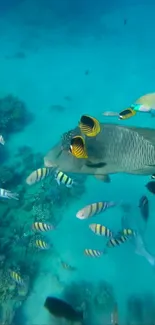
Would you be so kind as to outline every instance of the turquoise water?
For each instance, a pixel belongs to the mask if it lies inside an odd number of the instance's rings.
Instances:
[[[1,270],[6,272],[11,268],[19,269],[30,278],[29,292],[22,298],[13,290],[13,298],[8,297],[2,305],[1,320],[2,324],[43,325],[75,325],[51,318],[43,306],[45,299],[48,295],[55,295],[64,298],[64,292],[74,281],[80,286],[81,281],[86,281],[88,286],[100,286],[101,281],[106,281],[113,287],[115,299],[119,308],[119,325],[134,324],[146,324],[146,316],[143,323],[127,321],[127,301],[132,296],[141,297],[146,294],[155,294],[155,269],[142,257],[136,254],[132,244],[128,243],[110,251],[99,259],[95,259],[84,256],[83,252],[85,248],[103,249],[106,243],[106,239],[95,236],[89,229],[90,220],[81,221],[75,217],[77,211],[86,205],[98,201],[122,201],[131,205],[131,220],[140,218],[138,203],[141,195],[147,195],[150,205],[150,216],[145,234],[146,246],[151,253],[155,255],[155,241],[154,196],[148,192],[145,185],[150,178],[145,176],[121,175],[112,175],[110,184],[104,183],[90,176],[86,179],[84,192],[77,196],[72,197],[63,189],[67,204],[53,205],[49,213],[53,213],[56,220],[56,230],[46,236],[49,242],[53,244],[53,250],[38,252],[30,251],[26,260],[27,269],[23,272],[22,266],[25,259],[24,250],[19,248],[20,244],[13,242],[14,236],[13,230],[27,222],[29,227],[35,221],[32,214],[33,204],[28,212],[23,208],[24,204],[33,198],[40,190],[40,185],[29,187],[25,185],[25,178],[35,169],[43,166],[36,166],[34,160],[31,168],[31,156],[28,156],[28,162],[20,153],[17,158],[16,154],[21,146],[29,146],[34,154],[39,152],[44,157],[47,153],[59,140],[62,134],[76,126],[82,114],[89,114],[104,122],[118,122],[116,118],[102,116],[103,111],[120,111],[131,104],[136,99],[143,95],[154,91],[155,54],[154,41],[154,31],[155,27],[154,16],[155,5],[150,2],[140,1],[136,3],[116,4],[81,2],[75,3],[63,1],[25,1],[8,3],[5,8],[1,6],[0,21],[1,50],[0,55],[0,98],[11,94],[24,101],[29,111],[34,114],[34,120],[19,133],[15,132],[6,137],[5,147],[9,154],[3,163],[3,167],[12,166],[14,173],[24,173],[16,183],[12,182],[7,189],[17,192],[24,186],[26,192],[22,198],[22,203],[17,207],[10,201],[0,202],[0,214],[3,221],[6,206],[10,209],[7,218],[7,226],[2,224],[0,235],[2,248],[9,231],[13,237],[10,241],[13,248],[9,254],[3,249],[1,253],[6,254],[5,260],[1,265]],[[96,217],[93,222],[101,223],[115,231],[119,230],[121,226],[122,209],[118,206]],[[86,310],[87,316],[84,325],[110,325],[110,312],[108,308],[104,310],[98,310],[93,301],[90,309]],[[124,125],[130,125],[154,128],[155,120],[148,114],[137,114],[134,118],[120,123]],[[64,270],[60,264],[60,259],[76,267],[76,272]],[[57,185],[54,181],[48,182],[46,186],[46,190]],[[34,271],[30,272],[30,268],[35,260],[38,264]],[[61,109],[52,109],[52,105],[60,105]],[[96,289],[91,288],[92,296]],[[3,159],[3,146],[1,153]],[[77,290],[73,289],[75,295]]]

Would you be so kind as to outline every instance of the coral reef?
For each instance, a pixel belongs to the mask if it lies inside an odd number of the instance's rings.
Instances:
[[[25,286],[21,287],[14,282],[10,277],[7,264],[5,265],[7,266],[2,268],[4,269],[0,269],[0,323],[4,325],[7,324],[7,325],[11,324],[13,318],[16,310],[22,303],[26,298],[28,293],[29,286],[28,281],[26,282]]]
[[[104,281],[99,282],[99,283],[97,287],[96,295],[94,301],[95,306],[103,311],[106,310],[111,310],[114,304],[114,294],[112,286],[108,283]]]
[[[64,285],[59,279],[57,272],[57,268],[54,266],[59,259],[59,253],[57,253],[56,248],[49,242],[49,250],[40,250],[34,245],[36,238],[43,238],[42,234],[36,235],[32,229],[32,224],[36,221],[51,223],[54,227],[58,227],[67,208],[77,201],[85,191],[85,183],[86,177],[79,177],[74,178],[74,175],[68,175],[75,179],[76,185],[69,189],[63,185],[58,185],[53,174],[46,179],[38,183],[31,187],[26,184],[25,180],[31,172],[43,166],[43,157],[41,153],[34,153],[31,147],[27,146],[22,146],[15,153],[13,165],[0,166],[0,181],[1,187],[19,194],[19,201],[13,200],[0,200],[1,219],[0,236],[0,323],[10,325],[13,317],[29,293],[29,289],[33,289],[33,284],[43,264],[41,254],[45,257],[52,256],[53,262],[53,267],[55,271],[52,281],[57,291],[64,291]],[[21,287],[11,280],[8,276],[8,269],[16,269],[16,267],[20,267],[20,274],[25,275],[26,286]],[[11,120],[3,119],[7,122],[3,124],[3,130],[7,133],[7,127],[10,133],[21,129],[16,127],[16,123]],[[83,288],[83,292],[82,296],[85,295],[86,301],[90,299],[90,291]],[[83,303],[82,298],[77,303],[80,307]],[[17,118],[17,125],[23,120]],[[0,114],[2,114],[1,109],[1,100],[0,103]],[[17,111],[14,116],[18,117]]]
[[[33,116],[32,113],[28,112],[28,111],[24,103],[16,97],[12,96],[12,94],[0,99],[0,131],[2,135],[3,133],[4,138],[8,137],[10,133],[12,133],[20,131],[28,124],[33,120]]]
[[[64,293],[64,298],[76,308],[76,309],[83,310],[86,323],[88,322],[89,325],[94,324],[95,318],[95,314],[97,315],[101,310],[104,315],[104,313],[111,312],[115,302],[114,296],[113,289],[110,284],[104,281],[102,281],[97,284],[93,284],[89,282],[83,281],[79,282],[75,283],[75,281],[65,288]],[[92,314],[94,319],[92,323],[90,320],[92,317]]]
[[[152,293],[148,292],[147,294],[147,292],[143,294],[134,294],[128,298],[127,305],[127,314],[126,316],[127,320],[127,324],[131,325],[134,324],[144,324],[151,325],[154,323],[155,315],[155,297]]]

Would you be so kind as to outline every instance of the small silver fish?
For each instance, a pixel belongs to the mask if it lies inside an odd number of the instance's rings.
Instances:
[[[0,135],[0,142],[3,146],[5,143],[5,141],[2,135]]]
[[[110,117],[119,116],[119,113],[118,112],[110,111],[106,111],[102,113],[102,115],[107,116],[112,116]]]
[[[18,193],[14,193],[8,190],[7,190],[0,188],[0,198],[8,199],[12,199],[19,200],[19,194]]]

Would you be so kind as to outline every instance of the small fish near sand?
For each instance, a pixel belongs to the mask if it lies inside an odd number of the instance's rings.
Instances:
[[[7,199],[12,199],[19,200],[19,194],[17,193],[11,192],[11,191],[0,188],[0,198]]]
[[[83,311],[76,311],[71,305],[64,301],[58,298],[54,297],[47,297],[45,303],[44,302],[44,307],[48,310],[51,315],[57,318],[64,318],[64,319],[69,321],[72,322],[82,321],[83,319]]]
[[[45,179],[53,173],[54,169],[53,167],[43,167],[45,168],[40,168],[34,171],[27,177],[26,182],[28,185],[32,185],[41,181]]]
[[[113,237],[113,232],[106,227],[100,224],[90,224],[89,227],[96,235],[108,237]]]
[[[41,239],[36,239],[34,243],[35,247],[39,249],[40,250],[46,250],[50,249],[50,246],[45,240]]]
[[[85,255],[91,257],[95,257],[96,258],[100,257],[106,253],[105,250],[101,250],[91,249],[85,249],[84,252]]]
[[[76,216],[77,218],[82,220],[85,219],[92,217],[99,214],[103,212],[107,209],[111,207],[117,206],[116,205],[116,203],[112,201],[107,202],[107,201],[103,202],[99,202],[91,204],[86,206],[82,209],[77,212]]]
[[[99,134],[101,130],[100,123],[97,119],[88,115],[82,115],[82,116],[79,123],[79,127],[82,133],[87,136],[89,137],[93,137],[97,136],[98,132]]]
[[[53,225],[44,223],[42,222],[35,222],[32,224],[32,228],[34,231],[45,232],[52,231],[54,229]]]
[[[149,202],[147,197],[146,196],[142,196],[139,201],[139,206],[141,214],[141,215],[144,221],[147,222],[149,217]]]
[[[18,283],[16,284],[23,286],[24,284],[24,282],[20,275],[21,274],[19,274],[16,272],[12,270],[9,270],[9,273],[12,280],[16,282],[14,283]]]

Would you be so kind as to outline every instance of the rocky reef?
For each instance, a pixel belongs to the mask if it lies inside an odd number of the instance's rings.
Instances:
[[[36,239],[44,240],[43,234],[36,234],[32,229],[32,224],[37,221],[52,224],[54,228],[58,227],[67,208],[76,202],[82,196],[85,191],[85,183],[86,177],[82,177],[78,176],[75,180],[77,185],[72,188],[58,185],[53,173],[46,179],[32,186],[28,186],[25,181],[28,175],[37,169],[43,167],[43,155],[38,152],[34,152],[30,146],[21,146],[14,154],[14,158],[13,162],[0,166],[0,183],[2,188],[15,192],[19,194],[19,200],[0,200],[0,215],[1,219],[0,236],[0,313],[0,323],[10,325],[13,319],[27,297],[33,287],[33,283],[37,277],[42,265],[42,256],[48,257],[49,250],[44,251],[35,246]],[[8,278],[8,271],[10,268],[16,270],[29,279],[27,288],[19,287]],[[50,255],[53,259],[58,261],[60,255],[56,252],[56,248],[51,245],[50,250]],[[3,125],[4,129],[7,133],[7,127],[13,131],[21,129],[12,124],[11,128],[8,119]],[[55,271],[55,280],[58,276]]]
[[[66,287],[64,291],[64,298],[73,305],[75,309],[81,310],[83,311],[85,324],[94,325],[97,321],[101,314],[101,316],[102,322],[103,320],[104,314],[106,315],[111,313],[115,303],[115,299],[113,289],[111,285],[105,281],[101,281],[96,284],[91,283],[88,281],[82,281],[80,282],[74,282],[67,286]]]
[[[145,292],[147,293],[139,294],[134,294],[129,297],[127,303],[127,307],[126,320],[127,324],[132,325],[132,324],[139,325],[150,325],[154,324],[155,314],[155,298],[154,294],[150,292]]]
[[[11,324],[13,318],[17,309],[21,306],[22,303],[26,298],[28,294],[29,286],[28,281],[25,286],[21,287],[14,282],[12,280],[9,275],[9,271],[7,263],[5,268],[5,263],[2,270],[1,268],[0,271],[0,323],[5,325],[6,324]]]
[[[0,133],[3,134],[4,138],[8,138],[11,133],[22,131],[24,127],[32,121],[34,117],[28,110],[25,105],[23,101],[12,95],[9,95],[5,97],[0,99]]]

